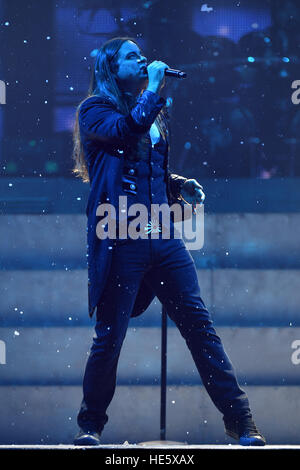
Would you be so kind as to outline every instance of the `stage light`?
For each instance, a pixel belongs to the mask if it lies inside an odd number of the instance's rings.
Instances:
[[[6,173],[15,173],[17,170],[17,164],[15,162],[11,161],[9,162],[7,162],[6,169]]]
[[[58,166],[56,162],[50,161],[46,161],[45,164],[45,171],[48,173],[56,173],[58,170]]]

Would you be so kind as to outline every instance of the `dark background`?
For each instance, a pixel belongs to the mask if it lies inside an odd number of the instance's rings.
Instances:
[[[292,82],[300,78],[299,62],[300,40],[300,5],[296,0],[279,1],[275,0],[213,0],[207,3],[198,0],[164,1],[113,0],[109,1],[87,0],[34,1],[2,0],[0,4],[1,60],[0,77],[6,84],[6,104],[0,106],[0,158],[2,178],[29,178],[32,185],[32,178],[67,179],[70,183],[76,179],[72,174],[72,133],[76,106],[86,96],[96,53],[103,42],[112,37],[126,35],[136,38],[149,61],[157,59],[165,61],[170,67],[185,70],[189,77],[185,80],[167,79],[162,93],[168,100],[171,119],[171,170],[188,177],[195,177],[200,181],[217,182],[239,180],[262,180],[296,178],[300,176],[299,151],[300,106],[291,103]],[[8,210],[9,203],[3,204],[5,197],[3,192],[1,202],[3,210]]]

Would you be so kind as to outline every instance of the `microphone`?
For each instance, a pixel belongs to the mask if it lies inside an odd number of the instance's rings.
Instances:
[[[182,79],[187,77],[187,73],[179,70],[168,68],[164,71],[165,76],[168,76]],[[144,65],[143,67],[145,70],[145,72],[148,76],[147,66],[148,65]],[[137,62],[139,63],[141,60],[140,58]]]
[[[165,75],[168,76],[182,79],[187,77],[187,73],[179,70],[173,69],[167,68],[169,69],[165,69]]]

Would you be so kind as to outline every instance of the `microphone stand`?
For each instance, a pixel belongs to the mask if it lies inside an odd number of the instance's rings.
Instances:
[[[166,399],[167,377],[167,314],[166,310],[164,306],[162,306],[162,318],[161,341],[161,396],[160,419],[160,440],[156,441],[152,441],[140,442],[139,445],[146,446],[183,446],[188,444],[186,443],[166,440]]]

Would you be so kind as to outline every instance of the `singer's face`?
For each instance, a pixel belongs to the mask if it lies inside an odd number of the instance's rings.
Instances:
[[[126,41],[119,50],[118,55],[118,66],[117,79],[121,84],[123,88],[127,88],[131,86],[136,85],[144,86],[146,81],[148,80],[147,69],[147,59],[141,55],[141,51],[137,45],[131,41]]]

